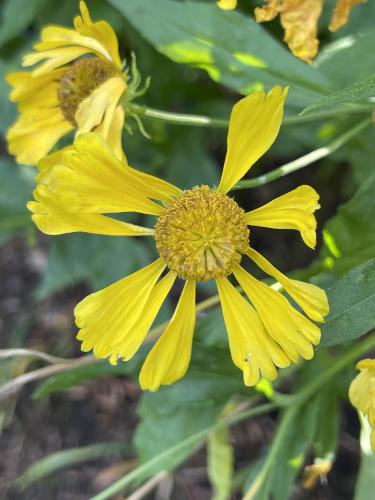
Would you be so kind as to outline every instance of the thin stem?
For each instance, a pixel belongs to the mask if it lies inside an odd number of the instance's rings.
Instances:
[[[212,118],[205,116],[199,115],[183,114],[164,111],[135,104],[127,104],[127,109],[136,115],[147,118],[160,120],[168,123],[175,124],[193,126],[228,128],[228,120],[224,119]]]
[[[256,407],[228,417],[205,429],[187,438],[161,453],[132,471],[90,499],[91,500],[106,500],[122,490],[140,477],[145,477],[150,471],[154,470],[157,465],[165,460],[167,461],[169,457],[176,456],[184,449],[190,448],[189,456],[191,455],[199,444],[204,441],[208,434],[224,427],[235,424],[246,419],[267,413],[277,408],[276,404],[268,403],[263,405]]]
[[[193,126],[213,127],[220,128],[227,128],[229,124],[229,119],[213,118],[201,115],[197,115],[182,113],[177,113],[160,110],[146,106],[127,102],[126,109],[136,116],[163,121],[167,123],[180,125]],[[286,116],[283,121],[283,125],[295,125],[343,115],[368,112],[370,107],[362,105],[353,106],[349,108],[335,109],[299,116]]]
[[[353,127],[326,146],[317,149],[270,172],[255,178],[241,181],[231,189],[235,190],[251,188],[262,186],[268,183],[305,167],[331,154],[337,150],[352,138],[359,134],[363,130],[369,126],[372,122],[372,118],[367,118]]]

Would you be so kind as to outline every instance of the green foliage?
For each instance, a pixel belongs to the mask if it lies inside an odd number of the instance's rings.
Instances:
[[[228,428],[224,428],[216,431],[211,434],[208,439],[207,446],[208,459],[207,460],[208,473],[213,489],[213,500],[225,500],[230,498],[233,472],[234,451],[230,441],[231,437]]]
[[[14,37],[20,34],[29,26],[36,16],[39,10],[43,8],[46,3],[46,0],[29,0],[26,2],[23,0],[4,0],[4,4],[2,8],[0,23],[0,47],[10,40]]]
[[[303,107],[320,98],[331,89],[330,80],[295,58],[279,43],[251,18],[236,12],[223,12],[218,9],[214,2],[200,3],[190,1],[178,2],[171,0],[155,0],[147,5],[137,0],[110,0],[111,4],[120,10],[147,40],[161,52],[177,62],[204,69],[214,81],[220,82],[232,89],[245,94],[260,87],[277,85],[291,85],[288,106],[295,107]]]
[[[126,444],[108,442],[110,443],[98,443],[90,446],[73,448],[53,453],[34,463],[18,478],[16,484],[22,490],[27,488],[36,482],[41,480],[68,467],[72,467],[78,464],[92,461],[106,456],[115,455],[120,455],[127,451],[128,447]]]

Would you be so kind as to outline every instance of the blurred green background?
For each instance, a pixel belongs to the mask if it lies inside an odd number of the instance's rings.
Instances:
[[[134,51],[142,77],[151,76],[151,87],[140,103],[157,109],[226,118],[240,96],[260,88],[268,89],[277,84],[291,87],[286,108],[286,123],[272,149],[251,169],[251,177],[263,174],[306,153],[328,145],[369,118],[374,88],[375,4],[371,1],[354,9],[346,26],[334,35],[327,29],[334,2],[327,1],[319,24],[320,52],[312,67],[293,57],[283,42],[279,21],[258,26],[253,19],[253,8],[262,2],[241,1],[235,12],[222,12],[213,1],[143,0],[90,0],[88,4],[93,20],[106,19],[119,35],[121,57],[128,60]],[[129,363],[111,367],[106,361],[70,370],[28,387],[0,403],[0,494],[5,498],[86,499],[139,465],[145,463],[215,422],[224,409],[257,393],[243,386],[240,372],[232,366],[220,310],[215,309],[199,318],[192,365],[185,379],[154,394],[141,394],[136,380],[147,346]],[[0,7],[0,258],[2,285],[0,294],[1,348],[32,348],[65,358],[81,356],[71,313],[76,303],[91,291],[99,289],[150,262],[155,253],[153,244],[142,240],[78,234],[46,238],[37,231],[25,207],[33,192],[35,168],[17,165],[7,153],[5,132],[18,113],[8,99],[9,89],[3,76],[20,68],[21,58],[38,39],[39,30],[46,24],[70,25],[79,8],[77,0],[2,0]],[[369,125],[329,156],[297,172],[259,188],[235,193],[243,208],[252,209],[303,183],[312,185],[321,195],[321,209],[317,215],[319,248],[315,253],[303,247],[299,237],[292,232],[257,230],[251,236],[253,245],[282,270],[331,288],[335,317],[327,327],[325,345],[334,345],[363,335],[374,328],[375,264],[375,209],[374,134]],[[356,484],[360,457],[356,413],[345,403],[348,383],[355,372],[353,366],[304,407],[278,457],[279,471],[268,479],[266,491],[276,499],[305,498],[366,500],[373,468],[363,461],[361,480]],[[159,498],[152,492],[149,498],[204,499],[240,498],[261,469],[277,420],[273,413],[237,426],[231,437],[224,433],[214,435],[208,446],[208,472],[205,451],[196,452],[178,471],[159,482]],[[151,139],[144,138],[132,122],[133,134],[124,133],[124,148],[131,166],[161,176],[183,188],[203,184],[217,184],[226,149],[226,129],[175,126],[145,119],[143,123]],[[327,484],[307,493],[300,479],[292,486],[304,463],[330,452],[338,456]],[[173,470],[190,455],[191,446],[160,460],[128,483],[133,487],[163,469]],[[44,364],[29,357],[1,360],[0,375],[2,382]],[[320,349],[314,361],[298,371],[298,384],[329,366],[336,351]],[[213,287],[207,283],[199,288],[199,299],[210,297]],[[28,469],[36,460],[74,447],[68,454],[55,456]],[[166,320],[175,301],[173,296],[157,320]],[[298,114],[310,106],[310,111],[298,119]],[[27,471],[16,485],[14,480]]]

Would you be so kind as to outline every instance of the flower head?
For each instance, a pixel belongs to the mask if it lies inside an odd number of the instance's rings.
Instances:
[[[104,289],[87,296],[74,310],[83,350],[116,363],[118,359],[129,360],[142,344],[162,305],[177,278],[184,280],[185,284],[173,316],[164,332],[153,347],[142,368],[139,381],[144,389],[156,390],[161,384],[170,384],[183,376],[188,368],[195,325],[195,291],[197,282],[212,279],[216,282],[228,334],[230,351],[234,364],[242,369],[245,385],[255,385],[261,375],[270,380],[277,378],[277,367],[285,367],[301,358],[313,358],[313,345],[319,344],[320,330],[313,321],[322,322],[329,309],[325,292],[314,285],[287,278],[251,246],[250,226],[298,230],[307,245],[314,248],[316,223],[313,213],[318,207],[318,195],[311,186],[301,186],[255,210],[246,212],[227,194],[274,142],[280,127],[287,90],[276,86],[267,94],[257,92],[241,100],[234,106],[229,124],[227,153],[219,187],[214,189],[204,185],[184,191],[164,181],[136,170],[114,156],[109,145],[96,133],[81,134],[71,148],[43,161],[53,165],[46,176],[42,168],[33,201],[28,206],[38,227],[47,234],[58,234],[79,231],[120,236],[153,236],[160,256],[155,262]],[[284,295],[250,275],[241,265],[244,259],[250,259],[266,273],[278,280],[289,295],[300,307],[304,314],[293,307]],[[106,215],[130,211],[157,216],[154,229],[132,225]],[[244,292],[244,297],[233,285],[228,277],[235,279]]]
[[[8,75],[7,80],[13,88],[10,94],[10,99],[18,104],[20,116],[16,122],[9,130],[7,136],[10,153],[15,155],[18,162],[26,164],[35,164],[46,155],[60,138],[75,128],[78,133],[96,130],[110,143],[116,155],[121,158],[121,137],[124,121],[124,112],[120,101],[127,88],[126,75],[122,73],[117,38],[110,25],[104,21],[92,22],[85,1],[80,1],[81,15],[74,18],[74,29],[57,26],[48,26],[41,31],[41,39],[34,47],[35,51],[26,55],[23,60],[23,66],[28,67],[40,63],[32,72],[15,72]]]
[[[373,451],[375,452],[375,359],[363,359],[355,366],[361,371],[352,382],[349,389],[349,397],[352,404],[368,418],[368,421],[372,429],[371,438],[371,446]]]

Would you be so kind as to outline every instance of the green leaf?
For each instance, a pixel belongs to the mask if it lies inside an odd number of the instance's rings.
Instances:
[[[30,214],[26,207],[26,202],[30,199],[32,191],[34,187],[34,170],[30,168],[21,167],[13,163],[11,159],[0,160],[0,234],[8,236],[20,230],[32,227],[32,222]]]
[[[355,73],[355,80],[359,81],[367,79],[374,72],[373,55],[373,48],[375,44],[375,27],[370,29],[354,31],[348,36],[342,37],[328,45],[321,51],[314,64],[316,70],[331,81],[336,82],[338,88],[349,86],[353,83],[353,73],[350,69],[354,69]]]
[[[234,457],[233,448],[230,442],[230,433],[228,428],[222,428],[212,433],[209,438],[207,443],[208,465],[208,474],[213,490],[212,500],[226,500],[230,498],[232,482]]]
[[[338,91],[311,105],[304,109],[301,115],[304,115],[317,110],[323,109],[345,103],[350,103],[370,98],[375,96],[375,74],[372,75],[364,80],[358,81],[342,90]]]
[[[375,305],[375,259],[371,259],[353,269],[336,282],[327,292],[330,305],[330,312],[322,329],[322,338],[320,343],[320,347],[337,345],[360,337],[375,327],[375,319],[374,315]]]
[[[8,96],[10,90],[10,86],[8,84],[5,80],[5,75],[11,71],[11,65],[0,59],[0,114],[1,118],[0,123],[0,132],[5,136],[6,132],[8,128],[14,120],[16,115],[16,108],[15,104],[10,102]]]
[[[82,234],[68,234],[51,239],[48,254],[48,263],[36,293],[38,301],[52,294],[80,281],[87,280],[94,289],[99,289],[135,271],[151,261],[150,253],[145,245],[130,238],[111,237]]]
[[[100,443],[89,446],[73,448],[56,452],[49,455],[29,466],[23,474],[16,480],[16,485],[22,490],[27,488],[36,482],[41,480],[63,469],[82,463],[88,462],[103,457],[123,454],[129,446],[123,443]]]
[[[36,16],[39,10],[43,8],[43,4],[45,4],[46,0],[21,0],[4,0],[1,11],[0,30],[0,47],[16,36],[21,34],[32,22]]]
[[[193,347],[193,358],[187,375],[180,381],[170,386],[160,388],[156,393],[144,393],[141,400],[138,410],[141,420],[136,432],[135,444],[140,460],[144,462],[155,456],[189,436],[213,423],[220,413],[224,405],[233,394],[243,392],[250,392],[243,385],[241,374],[232,364],[228,351],[215,350],[196,343]],[[159,423],[155,427],[155,422]]]
[[[375,210],[375,172],[372,176],[363,183],[349,202],[339,207],[337,215],[330,220],[326,225],[324,230],[337,250],[337,252],[330,252],[333,257],[332,263],[333,269],[336,273],[340,274],[369,259],[375,255],[375,220],[374,216]],[[327,256],[329,252],[325,249],[322,255]]]
[[[183,63],[206,70],[211,78],[245,95],[255,89],[277,85],[291,85],[288,106],[301,107],[306,106],[333,90],[328,79],[312,68],[291,55],[287,49],[279,43],[249,16],[245,16],[238,12],[224,12],[216,7],[215,2],[200,3],[191,1],[177,2],[173,0],[155,0],[146,4],[137,0],[110,0],[111,4],[123,14],[155,48],[176,62]]]

